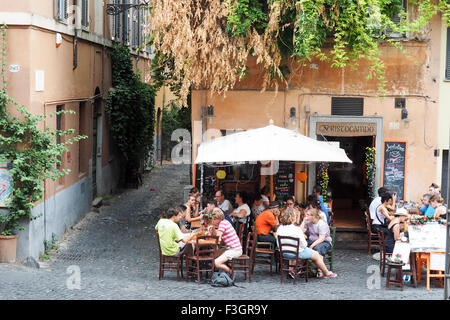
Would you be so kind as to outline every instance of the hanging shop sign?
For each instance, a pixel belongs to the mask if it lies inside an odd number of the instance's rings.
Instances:
[[[376,123],[354,122],[318,122],[316,125],[316,135],[333,136],[372,136],[376,135],[377,125]]]

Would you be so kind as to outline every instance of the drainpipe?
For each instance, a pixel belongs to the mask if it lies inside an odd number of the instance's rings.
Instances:
[[[203,101],[203,95],[201,95],[201,118],[202,126],[201,139],[201,143],[203,143],[204,138],[205,122],[204,118],[205,119]],[[200,188],[201,197],[200,206],[201,211],[203,208],[202,204],[203,202],[203,181],[204,169],[204,165],[205,164],[201,163],[201,169]]]
[[[450,221],[449,223],[450,217],[450,208],[447,208],[447,212],[446,235],[447,235],[446,240],[445,268],[444,287],[444,300],[450,300],[449,287],[450,283]],[[450,201],[450,155],[448,158],[447,185],[447,207],[449,207]]]
[[[77,58],[78,52],[78,46],[77,19],[78,19],[77,14],[77,9],[74,10],[74,23],[75,27],[74,30],[73,49],[73,69],[74,71],[77,67],[78,63],[78,56]],[[74,0],[73,4],[75,9],[76,8],[77,8],[77,0]]]

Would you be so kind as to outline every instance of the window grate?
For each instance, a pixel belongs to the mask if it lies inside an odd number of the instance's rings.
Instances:
[[[362,116],[363,114],[364,99],[362,98],[337,97],[332,97],[332,102],[331,113],[332,115],[355,116]]]

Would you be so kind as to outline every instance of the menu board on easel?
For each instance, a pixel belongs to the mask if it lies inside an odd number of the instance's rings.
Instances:
[[[393,191],[397,192],[398,199],[404,200],[405,192],[406,159],[407,143],[406,141],[384,141],[383,158],[383,164],[382,185],[386,188]]]
[[[274,193],[278,201],[283,200],[287,196],[295,196],[295,161],[279,161],[279,165],[278,172],[274,176]]]

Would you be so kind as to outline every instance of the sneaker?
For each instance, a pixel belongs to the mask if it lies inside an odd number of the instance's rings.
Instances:
[[[323,276],[324,276],[322,271],[320,270],[318,270],[317,273],[316,277],[319,278],[323,278]]]
[[[337,277],[337,274],[335,273],[331,273],[323,277],[326,278],[333,278]]]
[[[289,276],[293,279],[295,279],[295,275],[294,271],[289,271]]]

